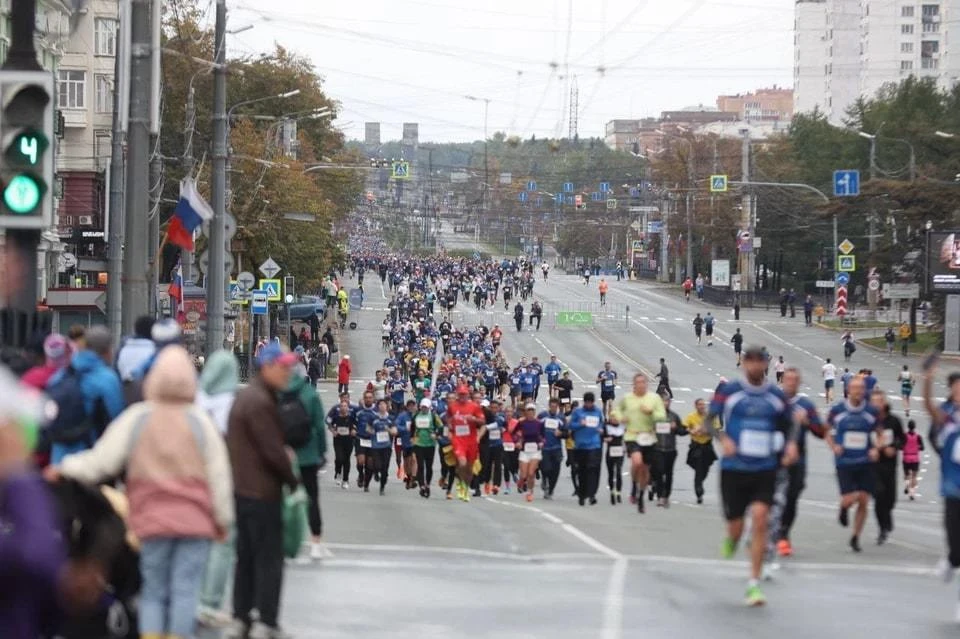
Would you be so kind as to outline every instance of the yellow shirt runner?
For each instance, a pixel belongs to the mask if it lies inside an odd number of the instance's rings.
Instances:
[[[650,446],[656,444],[656,423],[665,421],[668,417],[661,397],[653,392],[648,392],[643,396],[638,396],[631,392],[617,401],[611,414],[625,429],[624,442],[635,442],[641,446]]]

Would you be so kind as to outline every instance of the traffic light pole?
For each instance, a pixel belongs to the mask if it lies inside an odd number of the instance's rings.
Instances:
[[[147,313],[149,305],[148,274],[148,240],[150,132],[151,116],[150,100],[151,88],[151,3],[159,0],[131,0],[131,64],[128,144],[126,198],[121,316],[123,334],[132,334],[135,318]]]
[[[227,151],[226,80],[225,49],[226,29],[226,0],[217,0],[215,22],[215,54],[214,83],[213,132],[211,198],[214,214],[209,227],[209,264],[206,276],[207,323],[206,350],[208,355],[221,349],[224,341],[225,271],[226,253],[225,248],[226,173]]]
[[[122,57],[118,48],[118,54],[115,58],[115,81],[117,89],[114,93],[111,151],[109,205],[108,266],[107,295],[107,325],[116,346],[122,334],[121,291],[124,211],[124,187],[123,180],[124,168],[122,110],[123,99],[121,91],[125,87],[120,82]],[[122,42],[123,29],[117,28],[117,42]]]
[[[10,252],[18,266],[19,272],[22,277],[22,286],[17,289],[8,301],[9,306],[13,309],[29,313],[35,311],[38,297],[38,280],[37,257],[41,235],[40,230],[7,229],[5,233],[5,250]],[[7,58],[2,68],[12,70],[42,71],[42,68],[36,58],[34,43],[34,32],[36,21],[36,0],[13,0],[10,13],[11,27],[11,42]]]

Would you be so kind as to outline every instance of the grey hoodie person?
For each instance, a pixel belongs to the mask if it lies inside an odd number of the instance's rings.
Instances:
[[[206,362],[199,379],[199,388],[196,399],[196,404],[207,411],[211,416],[222,434],[226,434],[229,417],[239,384],[239,370],[237,360],[232,352],[225,350],[221,350],[212,354]]]

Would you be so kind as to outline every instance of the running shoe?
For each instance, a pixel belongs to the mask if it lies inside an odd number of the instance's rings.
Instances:
[[[955,570],[947,558],[941,558],[936,567],[936,574],[942,579],[944,583],[950,583],[954,578]]]
[[[723,540],[721,547],[721,556],[725,559],[732,559],[736,553],[737,545],[735,541],[728,537]]]
[[[846,527],[849,525],[849,518],[848,509],[841,507],[839,511],[838,520],[841,526]]]
[[[531,502],[534,500],[534,496],[532,491],[526,494],[526,500],[527,502]]]
[[[789,540],[785,539],[781,539],[777,544],[777,551],[780,557],[789,557],[793,555],[792,545]]]
[[[490,483],[489,482],[484,484],[484,494],[486,495],[490,495],[492,491],[492,488]]]
[[[856,553],[860,553],[862,549],[861,548],[858,537],[853,535],[850,540],[849,544],[852,550]]]
[[[750,585],[746,592],[745,601],[746,605],[752,607],[757,607],[765,605],[766,599],[758,585]]]

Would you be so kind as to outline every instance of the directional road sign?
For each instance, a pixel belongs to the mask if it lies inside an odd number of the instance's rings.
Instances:
[[[262,290],[252,291],[251,308],[251,313],[254,315],[267,315],[268,313],[269,302],[268,301],[267,292]]]
[[[852,242],[848,239],[844,239],[838,246],[840,252],[845,255],[849,255],[853,251],[855,247]]]
[[[259,266],[259,271],[267,278],[274,278],[283,269],[269,256],[266,261]]]
[[[533,192],[537,190],[537,184],[535,181],[531,180],[529,182],[528,180],[526,187],[528,188],[525,190]]]
[[[267,292],[268,301],[274,302],[278,302],[282,300],[282,284],[280,279],[260,279],[260,290]]]
[[[410,179],[410,169],[409,162],[403,161],[392,162],[392,177],[395,179]]]
[[[835,170],[833,176],[834,195],[837,196],[849,197],[858,196],[860,192],[859,186],[860,178],[859,170]]]
[[[855,255],[844,255],[838,257],[838,271],[843,272],[852,272],[856,270],[855,265]]]
[[[571,182],[564,182],[563,185],[563,192],[568,193],[572,193],[574,189],[574,184]]]
[[[849,283],[850,277],[846,272],[840,272],[836,277],[837,283],[841,285],[845,285]]]
[[[728,175],[710,175],[710,192],[724,192],[728,191]]]
[[[605,193],[609,192],[611,190],[610,187],[610,183],[608,182],[601,182],[599,186],[599,188],[600,192]]]
[[[256,277],[251,273],[246,271],[241,273],[236,277],[236,282],[240,289],[244,291],[248,291],[253,289],[256,283]]]

